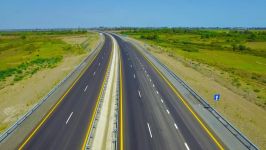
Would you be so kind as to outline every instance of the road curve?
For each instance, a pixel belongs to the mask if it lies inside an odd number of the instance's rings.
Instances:
[[[120,142],[123,141],[123,146],[119,149],[134,150],[159,150],[163,149],[170,150],[182,149],[187,150],[209,150],[220,149],[210,136],[206,132],[190,112],[179,99],[168,85],[156,71],[132,44],[114,35],[117,41],[121,51],[121,56],[122,62],[121,67],[122,93],[123,109],[120,113],[120,117],[122,114],[123,126],[119,132],[123,129],[123,136],[119,134]]]
[[[27,139],[22,143],[19,149],[36,150],[47,150],[54,149],[52,150],[67,149],[72,150],[81,149],[84,142],[89,125],[92,119],[92,116],[101,87],[105,76],[111,53],[112,47],[112,41],[110,37],[104,34],[105,38],[105,42],[102,48],[96,58],[67,94],[56,108],[51,114],[47,120],[40,126],[36,132],[31,133]]]

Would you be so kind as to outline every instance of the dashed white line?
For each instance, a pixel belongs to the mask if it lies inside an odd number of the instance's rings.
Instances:
[[[84,90],[84,93],[87,89],[88,85],[87,84]]]
[[[178,125],[177,127],[176,123],[174,123],[175,128],[178,130]]]
[[[152,133],[148,122],[147,124],[149,131],[151,139],[152,137]]]
[[[151,78],[150,81],[151,83]]]
[[[133,76],[135,80],[135,73]]]
[[[129,66],[132,68],[132,65]]]
[[[156,91],[157,94],[160,94],[158,93],[160,92]]]
[[[170,113],[168,109],[167,108],[166,111],[169,115]]]
[[[96,72],[95,73],[94,71],[93,76],[95,76]]]
[[[153,86],[154,87],[155,87],[154,83]]]
[[[66,121],[66,125],[68,123],[73,113],[72,111],[71,113]]]
[[[187,143],[186,142],[184,143],[187,149],[187,150],[191,150],[190,149]]]
[[[99,67],[101,64],[102,63],[99,63]]]
[[[139,90],[138,91],[139,96],[141,99],[141,94]]]
[[[164,103],[163,99],[161,99],[161,102]]]

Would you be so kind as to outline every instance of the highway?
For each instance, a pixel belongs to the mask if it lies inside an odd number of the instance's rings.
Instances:
[[[120,149],[133,150],[178,150],[208,150],[223,149],[223,145],[218,142],[219,141],[207,128],[204,124],[200,124],[194,115],[184,104],[173,90],[162,77],[132,44],[124,40],[117,36],[114,36],[116,39],[120,48],[121,54],[121,81],[122,103],[120,106],[120,120],[119,141]]]
[[[19,149],[36,150],[45,150],[54,149],[52,150],[68,149],[70,150],[81,149],[84,144],[85,140],[88,135],[89,127],[93,118],[93,114],[96,109],[95,108],[103,82],[109,62],[112,49],[112,41],[110,37],[104,34],[105,38],[105,42],[101,50],[94,60],[87,69],[80,77],[77,81],[70,89],[61,99],[60,103],[53,108],[43,120],[29,135],[20,146]]]

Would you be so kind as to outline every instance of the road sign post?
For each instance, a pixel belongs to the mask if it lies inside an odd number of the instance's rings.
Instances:
[[[215,94],[214,97],[214,101],[216,101],[216,102],[220,100],[220,94]]]

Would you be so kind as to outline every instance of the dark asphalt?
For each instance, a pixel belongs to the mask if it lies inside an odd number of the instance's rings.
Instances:
[[[122,63],[123,91],[123,100],[124,134],[124,149],[129,150],[177,150],[181,149],[188,150],[186,149],[195,150],[214,150],[219,148],[216,145],[206,132],[202,128],[195,118],[192,115],[167,84],[144,58],[136,48],[131,44],[123,40],[117,36],[115,36],[121,51]]]
[[[90,122],[92,117],[93,112],[100,90],[101,86],[103,82],[105,73],[107,69],[108,63],[112,48],[112,42],[110,37],[105,35],[105,43],[102,49],[96,58],[91,65],[85,72],[82,77],[78,80],[74,86],[70,91],[64,98],[56,109],[48,119],[39,129],[29,141],[23,149],[31,150],[64,150],[62,149],[76,150],[81,149],[82,145],[85,140],[85,136]]]

